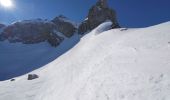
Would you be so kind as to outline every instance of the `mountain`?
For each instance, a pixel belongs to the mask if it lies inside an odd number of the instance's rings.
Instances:
[[[47,64],[66,52],[68,50],[74,46],[80,39],[84,34],[91,31],[96,27],[102,23],[106,21],[110,21],[112,22],[112,26],[106,28],[109,29],[114,28],[118,28],[119,25],[118,25],[115,11],[109,8],[107,4],[107,0],[99,0],[89,11],[87,22],[87,27],[90,27],[90,31],[89,29],[86,30],[86,24],[84,28],[84,21],[80,24],[77,23],[71,20],[63,15],[60,15],[51,20],[44,19],[40,19],[24,20],[18,21],[6,26],[2,24],[0,24],[0,53],[1,51],[0,58],[1,62],[0,63],[1,70],[0,71],[0,80],[4,80],[19,76],[41,67]],[[43,58],[44,54],[46,54],[50,56]],[[46,47],[48,42],[51,46],[51,47]],[[16,55],[12,57],[8,57],[8,55]],[[33,65],[33,61],[37,61],[37,63]],[[25,59],[22,59],[24,55]],[[86,31],[82,31],[85,29]],[[55,48],[51,48],[53,47],[57,47]],[[4,52],[8,51],[8,53]],[[13,45],[15,44],[16,46]]]
[[[26,20],[18,21],[7,26],[2,29],[0,36],[0,81],[8,79],[22,75],[41,67],[47,64],[55,59],[67,51],[75,45],[80,39],[79,35],[77,34],[75,30],[78,27],[66,17],[62,18],[59,16],[60,17],[56,17],[53,21],[39,19],[31,20]],[[33,62],[36,61],[36,63]],[[55,19],[58,18],[57,20]]]
[[[96,4],[92,6],[89,10],[89,12],[86,19],[81,23],[78,29],[78,33],[81,34],[83,34],[87,32],[92,30],[102,23],[109,20],[112,21],[112,28],[120,28],[119,24],[118,24],[116,12],[108,6],[107,0],[98,0]]]
[[[5,26],[5,25],[0,23],[0,34],[2,32]]]
[[[70,20],[64,16],[63,15],[59,15],[59,16],[53,19],[52,22],[54,22],[56,26],[56,28],[59,32],[63,33],[66,37],[70,37],[74,35],[74,34],[77,30],[78,28],[78,24]]]
[[[38,69],[34,71],[29,73],[30,74],[35,74],[39,76],[39,78],[32,80],[27,80],[28,74],[19,77],[17,77],[12,80],[8,80],[0,82],[0,100],[169,100],[170,98],[170,78],[169,80],[170,75],[169,70],[170,72],[170,57],[169,53],[170,49],[170,21],[162,24],[144,28],[122,28],[107,30],[112,27],[112,22],[105,22],[100,25],[89,33],[82,37],[80,41],[71,49],[58,58]],[[14,53],[8,55],[9,51],[4,51],[2,52],[0,49],[1,55],[6,53],[6,57],[15,57],[16,52],[21,53],[26,51],[10,51]],[[49,51],[38,58],[44,58],[49,57]],[[9,44],[14,47],[20,47],[25,44]],[[27,52],[29,56],[30,55],[38,55],[37,53]],[[34,59],[30,62],[36,64],[39,59],[35,60]],[[37,51],[42,52],[47,49],[37,49]],[[27,58],[24,54],[23,59]],[[50,48],[47,44],[45,47]],[[6,48],[6,45],[1,47]],[[28,44],[24,46],[29,47]],[[34,48],[31,50],[36,51]],[[3,45],[2,41],[0,45]]]
[[[5,27],[5,25],[0,23],[0,29],[4,27]]]
[[[76,31],[76,26],[72,23],[67,20],[69,20],[68,18],[65,22],[66,18],[65,16],[65,20],[60,18],[60,15],[57,20],[55,18],[53,21],[43,20],[44,19],[27,20],[19,21],[5,27],[3,31],[1,33],[1,41],[7,40],[12,43],[20,42],[26,44],[31,44],[38,43],[46,41],[50,43],[51,45],[55,47],[59,45],[63,41],[65,37],[69,37],[73,36]],[[68,29],[67,33],[65,30],[64,30],[62,29]]]

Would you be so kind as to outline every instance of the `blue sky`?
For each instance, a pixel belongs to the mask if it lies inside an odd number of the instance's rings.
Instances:
[[[80,22],[86,17],[89,9],[97,0],[13,0],[15,7],[11,9],[7,9],[2,7],[0,7],[0,23],[4,23],[8,24],[18,20],[29,19],[41,18],[46,19],[51,19],[58,15],[62,14],[66,16],[75,21]],[[110,7],[116,10],[119,23],[122,25],[120,26],[129,27],[144,27],[153,25],[168,21],[170,21],[170,0],[108,0],[109,2]]]

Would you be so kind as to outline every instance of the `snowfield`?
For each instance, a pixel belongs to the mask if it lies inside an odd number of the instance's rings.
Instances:
[[[101,25],[91,32],[81,38],[80,42],[67,52],[58,58],[46,65],[30,73],[39,75],[38,79],[27,81],[27,75],[25,75],[15,78],[16,80],[12,82],[8,80],[0,82],[0,100],[170,100],[170,33],[170,22],[165,23],[158,25],[150,27],[144,28],[124,29],[124,28],[119,29],[105,30],[110,25],[109,21]],[[48,57],[48,54],[43,57]]]

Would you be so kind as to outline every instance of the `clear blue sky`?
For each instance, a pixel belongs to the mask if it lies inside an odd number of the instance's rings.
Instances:
[[[4,23],[8,24],[10,23],[18,20],[29,19],[41,18],[46,19],[51,19],[58,15],[62,14],[66,16],[75,21],[79,22],[85,18],[87,14],[89,9],[97,0],[12,0],[15,4],[15,8],[11,9],[5,9],[1,7],[0,8],[0,23]],[[168,21],[170,21],[170,0],[108,0],[109,2],[110,7],[116,10],[118,19],[121,26],[128,27],[144,27],[157,24]]]

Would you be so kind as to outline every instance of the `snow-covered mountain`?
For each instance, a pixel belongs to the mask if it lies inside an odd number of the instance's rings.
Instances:
[[[32,80],[27,80],[28,74],[19,77],[15,77],[15,81],[8,80],[0,82],[0,100],[169,100],[170,98],[170,39],[170,22],[165,23],[158,25],[145,28],[133,28],[129,29],[123,28],[107,30],[111,27],[112,22],[105,22],[99,26],[91,32],[82,37],[80,41],[71,49],[65,53],[61,56],[40,68],[30,73],[33,74],[37,74],[39,78]],[[8,44],[7,48],[5,45],[8,42],[1,42],[0,46],[7,49],[0,50],[1,55],[4,55],[9,58],[14,57],[16,53],[20,53],[24,56],[16,57],[18,59],[27,58],[28,55],[33,55],[40,57],[36,60],[31,58],[30,63],[37,64],[39,60],[43,62],[47,56],[49,59],[52,52],[58,52],[53,49],[50,51],[47,44],[34,44],[35,48],[30,49],[30,45],[25,46],[22,44]],[[27,54],[25,54],[25,51],[20,51],[17,49],[12,50],[17,46],[21,48],[28,48]],[[43,56],[39,56],[39,53],[43,53]],[[44,47],[39,49],[37,46]],[[16,61],[11,63],[16,63],[17,59]],[[33,51],[33,53],[28,51]],[[42,49],[47,48],[49,49]]]
[[[53,46],[56,47],[60,44],[61,44],[64,39],[64,38],[68,37],[67,38],[71,37],[76,34],[77,27],[74,23],[67,18],[63,16],[57,16],[56,18],[50,21],[50,20],[37,19],[27,20],[18,21],[11,24],[7,26],[2,30],[0,26],[0,41],[8,40],[11,43],[22,42],[20,43],[27,44],[34,44],[46,41]]]
[[[115,11],[110,8],[107,4],[107,0],[98,0],[97,3],[90,8],[88,15],[86,20],[79,24],[62,15],[60,15],[51,20],[43,19],[37,18],[39,19],[23,20],[17,21],[9,25],[6,25],[0,24],[0,41],[4,41],[0,43],[0,61],[1,59],[0,66],[1,70],[0,71],[0,81],[8,79],[22,75],[41,67],[47,64],[55,59],[67,51],[71,48],[79,41],[81,36],[91,31],[102,23],[106,21],[110,21],[113,23],[109,23],[109,26],[106,25],[104,26],[106,30],[113,28],[118,28],[120,27],[117,21],[116,15]],[[99,26],[98,29],[96,33],[100,33],[105,30],[100,30]],[[33,63],[34,61],[38,62],[34,65]],[[52,47],[48,46],[46,45],[50,44]],[[55,48],[51,48],[53,47],[57,47]]]
[[[41,67],[47,64],[55,59],[67,51],[75,45],[80,39],[79,35],[76,31],[77,26],[71,21],[67,18],[63,16],[59,16],[52,20],[53,21],[40,19],[27,20],[23,20],[15,22],[5,27],[5,25],[1,25],[0,30],[0,81],[8,79],[22,75]]]

